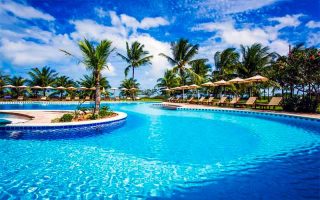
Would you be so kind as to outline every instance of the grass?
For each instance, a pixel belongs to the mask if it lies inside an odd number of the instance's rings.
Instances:
[[[160,98],[142,98],[139,100],[137,101],[148,102],[161,102],[164,100]]]

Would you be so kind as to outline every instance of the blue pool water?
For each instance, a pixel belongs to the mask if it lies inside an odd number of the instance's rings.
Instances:
[[[320,199],[320,122],[276,116],[266,116],[241,113],[210,112],[204,111],[162,110],[147,103],[121,103],[109,105],[113,110],[127,112],[128,119],[114,128],[84,129],[73,130],[71,134],[77,136],[64,139],[60,137],[37,137],[36,133],[26,132],[21,139],[8,139],[5,132],[0,132],[0,199],[23,197],[28,199],[45,198],[74,199],[97,199],[101,198],[120,199],[136,198],[149,199],[301,199]],[[10,105],[0,105],[0,109],[73,109],[76,105],[12,104]],[[42,136],[47,132],[42,131]]]

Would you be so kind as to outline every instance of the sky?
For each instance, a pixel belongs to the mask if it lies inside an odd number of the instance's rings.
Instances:
[[[60,0],[0,0],[0,71],[13,75],[28,77],[27,73],[31,68],[48,66],[60,73],[71,77],[76,80],[89,73],[83,65],[62,53],[60,49],[66,50],[81,58],[81,53],[77,45],[78,41],[84,38],[94,42],[106,39],[111,40],[116,50],[109,58],[108,62],[109,70],[104,70],[102,75],[107,77],[112,87],[119,87],[120,82],[125,78],[124,71],[127,64],[117,56],[116,52],[125,54],[125,42],[137,41],[145,45],[145,49],[154,56],[151,65],[143,66],[135,71],[135,75],[142,88],[153,88],[158,78],[162,77],[165,70],[172,67],[159,53],[170,55],[170,43],[181,38],[186,38],[193,44],[200,44],[198,58],[207,58],[214,69],[213,58],[214,53],[229,47],[239,48],[240,44],[249,45],[258,42],[269,47],[273,50],[285,55],[288,51],[288,46],[303,42],[307,46],[320,47],[320,0],[173,0],[120,0],[74,0],[70,1]]]

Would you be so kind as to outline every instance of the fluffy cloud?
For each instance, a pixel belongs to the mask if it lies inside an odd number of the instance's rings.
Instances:
[[[279,17],[269,18],[269,21],[274,21],[278,22],[278,25],[275,26],[276,29],[281,29],[285,27],[296,27],[300,25],[301,24],[301,20],[300,22],[299,18],[305,15],[301,14],[297,14],[295,15],[287,15],[283,17]]]
[[[56,19],[52,16],[34,8],[30,6],[25,5],[16,3],[12,1],[5,1],[1,3],[0,4],[0,9],[5,10],[3,11],[9,12],[20,18],[27,19],[40,19],[50,21],[52,21]]]
[[[312,20],[310,21],[305,25],[309,28],[320,28],[320,22],[317,22]]]
[[[213,32],[214,34],[211,38],[204,43],[204,45],[215,46],[221,47],[221,49],[217,48],[215,50],[221,50],[224,48],[232,46],[237,47],[242,44],[245,45],[250,45],[257,42],[266,45],[270,46],[273,51],[277,51],[278,53],[283,54],[287,53],[289,43],[284,40],[279,38],[280,30],[286,27],[298,27],[301,23],[299,18],[303,16],[302,14],[298,14],[294,15],[287,15],[283,17],[278,17],[267,19],[270,21],[274,21],[277,23],[273,26],[266,26],[258,28],[257,27],[248,25],[248,26],[241,28],[236,28],[234,20],[230,20],[223,22],[202,23],[192,28],[193,31],[200,31]],[[209,50],[204,47],[201,51]],[[222,41],[218,43],[217,41],[217,39]],[[219,43],[223,43],[223,45],[219,44]]]
[[[112,40],[114,46],[119,53],[125,54],[125,42],[127,41],[130,43],[137,41],[145,45],[145,48],[153,57],[151,66],[146,66],[144,71],[148,71],[150,77],[153,81],[153,85],[156,79],[161,76],[165,69],[169,68],[170,66],[166,59],[158,55],[162,53],[170,54],[170,44],[168,43],[159,41],[154,38],[147,33],[142,34],[135,32],[131,32],[131,30],[141,26],[150,27],[149,18],[144,18],[148,20],[139,22],[134,18],[126,15],[122,15],[118,16],[115,12],[109,12],[112,26],[107,26],[103,25],[91,20],[82,20],[70,21],[75,27],[75,31],[70,35],[74,40],[78,40],[84,38],[97,41],[104,39]],[[115,56],[110,59],[113,68],[109,74],[111,76],[122,74],[126,64],[121,60]],[[144,85],[152,86],[144,79],[139,81]],[[108,75],[107,71],[103,74]],[[114,67],[115,63],[117,65]]]

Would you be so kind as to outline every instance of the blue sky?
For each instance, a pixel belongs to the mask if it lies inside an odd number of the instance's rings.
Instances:
[[[64,55],[59,49],[65,49],[80,57],[81,55],[77,47],[77,41],[85,37],[92,41],[98,41],[104,39],[112,40],[117,52],[124,53],[125,41],[132,42],[136,40],[144,44],[146,48],[154,57],[150,66],[142,66],[136,73],[138,80],[144,88],[150,88],[154,86],[165,70],[171,67],[164,58],[158,56],[159,52],[170,54],[170,42],[183,37],[189,39],[191,43],[201,44],[198,57],[207,57],[212,65],[214,53],[228,47],[234,47],[238,48],[240,44],[249,45],[258,42],[271,47],[271,49],[285,55],[288,49],[288,45],[303,42],[308,46],[320,47],[320,1],[316,0],[215,0],[178,0],[172,1],[156,0],[152,1],[140,0],[116,0],[112,1],[98,0],[75,0],[71,1],[57,0],[46,0],[14,1],[0,0],[0,70],[10,74],[25,76],[32,67],[50,66],[62,74],[70,76],[75,79],[79,79],[83,74],[88,73],[82,65]],[[112,86],[117,87],[124,76],[125,63],[114,54],[109,59],[110,70],[104,70],[103,75],[107,76]]]

